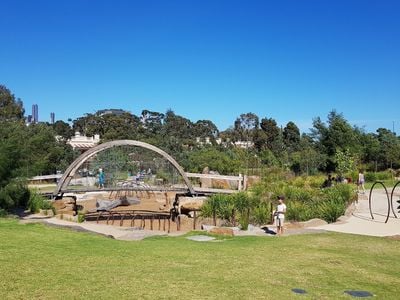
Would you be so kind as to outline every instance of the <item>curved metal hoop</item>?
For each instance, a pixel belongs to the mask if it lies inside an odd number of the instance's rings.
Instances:
[[[391,205],[394,217],[397,218],[398,218],[396,214],[395,209],[393,205],[393,198],[395,189],[400,185],[400,181],[398,181],[393,188],[391,194]]]
[[[372,194],[374,187],[378,184],[382,185],[385,190],[388,202],[388,210],[386,218],[385,223],[387,223],[390,215],[391,205],[391,203],[389,195],[386,187],[384,183],[379,181],[376,181],[372,186],[370,190],[369,199],[369,209],[372,220],[373,218],[374,220],[374,216],[373,216],[371,204],[372,204]]]
[[[138,141],[130,140],[118,140],[104,143],[90,149],[79,156],[67,169],[64,173],[58,184],[56,189],[53,194],[56,196],[60,194],[64,188],[68,185],[75,173],[83,163],[91,157],[100,152],[107,149],[117,146],[135,146],[147,149],[157,153],[169,161],[173,165],[183,178],[188,188],[189,191],[193,196],[195,193],[194,189],[190,181],[186,175],[183,169],[176,161],[176,160],[164,151],[154,146],[147,143]]]

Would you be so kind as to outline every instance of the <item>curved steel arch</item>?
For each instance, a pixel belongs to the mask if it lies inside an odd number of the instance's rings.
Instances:
[[[79,156],[67,169],[64,173],[57,186],[56,190],[54,191],[54,195],[59,195],[63,189],[67,186],[76,172],[83,163],[91,157],[96,154],[104,150],[109,149],[116,146],[135,146],[143,148],[150,150],[159,154],[166,159],[173,165],[183,178],[188,188],[189,191],[193,196],[195,193],[194,189],[190,181],[186,175],[183,169],[177,162],[177,161],[164,151],[150,144],[143,142],[132,140],[118,140],[104,143],[96,146],[90,149]]]
[[[376,181],[372,186],[370,190],[369,199],[369,208],[370,214],[372,219],[375,219],[374,218],[371,205],[372,203],[372,194],[374,187],[378,184],[382,185],[386,193],[387,198],[388,202],[388,210],[386,218],[385,223],[387,223],[390,216],[391,204],[390,198],[386,187],[384,183],[379,181]]]
[[[393,214],[395,217],[396,219],[397,217],[394,206],[393,205],[393,198],[395,189],[399,186],[400,186],[400,181],[398,181],[394,186],[391,193],[391,205],[393,213]]]

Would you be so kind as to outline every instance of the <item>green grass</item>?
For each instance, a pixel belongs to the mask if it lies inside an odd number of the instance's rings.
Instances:
[[[398,181],[393,179],[394,180],[390,179],[386,180],[377,180],[383,182],[387,188],[392,188]],[[375,182],[366,182],[365,184],[365,188],[368,189],[370,189],[374,183]],[[382,186],[378,184],[376,187],[377,188],[382,188]],[[391,192],[391,191],[392,190],[388,191]]]
[[[156,237],[137,242],[119,241],[95,235],[48,227],[40,224],[19,225],[16,220],[0,219],[0,299],[134,299],[184,299],[300,299],[351,299],[342,292],[348,289],[367,290],[376,295],[376,299],[397,299],[400,286],[400,260],[399,256],[400,242],[386,239],[333,233],[279,237],[237,237],[215,242],[200,243],[188,240],[183,237]],[[308,296],[299,296],[292,293],[291,288],[302,288],[308,290]]]

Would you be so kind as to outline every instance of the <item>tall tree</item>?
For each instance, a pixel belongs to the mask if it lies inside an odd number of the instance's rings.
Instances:
[[[196,137],[206,138],[204,137],[216,138],[219,132],[217,127],[212,121],[208,120],[198,120],[193,126],[193,135]]]
[[[280,135],[281,135],[281,131],[276,122],[273,118],[263,118],[260,124],[261,128],[265,134],[266,136],[266,140],[267,148],[271,150],[272,152],[276,153],[280,151],[282,151],[282,147],[281,143],[282,141]]]
[[[234,129],[237,139],[239,139],[243,141],[253,141],[254,135],[259,126],[259,119],[257,115],[253,113],[249,112],[249,113],[242,114],[235,120],[234,125]]]
[[[22,120],[24,117],[24,110],[22,101],[18,98],[17,100],[15,97],[4,85],[0,85],[0,121]]]
[[[298,151],[300,147],[300,131],[299,129],[294,122],[291,121],[287,123],[287,124],[283,130],[283,138],[285,145],[289,152],[291,152]]]

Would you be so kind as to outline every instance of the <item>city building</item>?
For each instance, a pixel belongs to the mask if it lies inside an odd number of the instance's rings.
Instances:
[[[37,104],[33,104],[32,107],[32,118],[31,123],[37,123],[39,122],[38,111],[38,106]]]
[[[88,137],[84,135],[81,135],[80,132],[75,132],[75,134],[71,139],[67,141],[67,144],[71,145],[74,150],[78,150],[82,153],[91,148],[97,145],[100,141],[100,136],[97,134],[92,137]]]
[[[102,116],[112,114],[117,115],[121,115],[127,112],[127,111],[120,109],[102,109],[104,110],[100,110],[95,113],[99,116]]]
[[[52,112],[50,114],[50,123],[53,124],[55,123],[55,114],[56,113]]]

